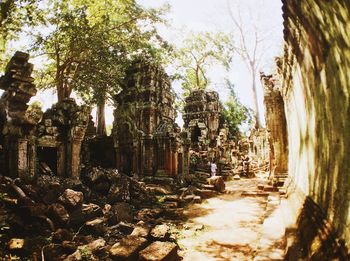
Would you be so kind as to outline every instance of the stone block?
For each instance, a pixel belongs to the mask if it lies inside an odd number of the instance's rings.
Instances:
[[[147,238],[150,232],[150,228],[149,225],[142,221],[138,222],[131,234],[133,236],[142,237]]]
[[[59,197],[59,199],[62,203],[68,207],[75,208],[81,206],[83,202],[83,193],[79,191],[75,191],[71,189],[66,189],[63,194]]]
[[[157,241],[155,242],[154,242],[146,248],[139,253],[139,260],[142,261],[173,261],[180,260],[177,251],[178,248],[176,244],[171,242],[165,242]]]
[[[166,224],[162,224],[154,227],[151,231],[151,237],[156,240],[160,240],[163,241],[168,239],[170,235],[169,234],[169,228]]]
[[[222,177],[220,176],[214,176],[212,177],[207,180],[210,185],[214,185],[216,190],[219,192],[224,192],[225,190],[225,183]]]
[[[146,245],[147,241],[145,238],[141,237],[134,236],[128,235],[130,236],[125,237],[115,244],[110,248],[109,253],[110,257],[114,260],[121,261],[128,261],[137,260],[138,252]]]
[[[48,210],[49,216],[52,217],[55,222],[60,224],[61,225],[66,225],[69,223],[70,219],[70,217],[63,205],[56,203],[50,206]]]
[[[197,196],[199,196],[203,199],[205,199],[213,197],[217,195],[217,192],[212,190],[204,189],[200,189],[195,192]]]

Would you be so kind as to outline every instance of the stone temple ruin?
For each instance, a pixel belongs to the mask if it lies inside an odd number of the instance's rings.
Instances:
[[[151,64],[140,61],[134,64],[127,74],[121,91],[116,98],[115,120],[113,126],[113,135],[116,159],[116,168],[127,174],[134,173],[140,176],[150,176],[157,175],[175,177],[182,171],[182,155],[180,143],[180,129],[175,122],[176,113],[173,104],[175,99],[175,95],[172,91],[169,78],[161,68]]]
[[[17,177],[28,178],[32,177],[37,173],[52,174],[60,176],[73,177],[79,177],[80,173],[80,150],[88,122],[90,110],[87,106],[78,106],[73,99],[68,99],[54,105],[47,111],[43,115],[27,110],[29,99],[37,93],[31,76],[33,65],[28,63],[29,55],[19,52],[17,52],[7,66],[5,75],[0,80],[0,85],[1,89],[5,90],[0,100],[1,106],[1,127],[2,131],[1,142],[2,143],[1,160],[2,169],[12,177]]]
[[[37,174],[48,174],[63,177],[79,177],[82,166],[90,165],[117,169],[122,173],[144,177],[160,176],[174,178],[187,176],[191,170],[191,157],[197,157],[195,168],[207,168],[207,162],[214,159],[220,162],[220,173],[228,176],[234,157],[237,166],[238,157],[234,155],[237,148],[233,142],[229,140],[228,129],[221,114],[218,92],[200,90],[192,91],[185,100],[184,115],[184,127],[182,131],[175,122],[176,114],[174,106],[175,96],[171,88],[170,79],[161,67],[144,61],[136,61],[126,73],[121,92],[115,96],[115,108],[112,135],[108,137],[97,137],[90,113],[90,108],[84,105],[79,107],[73,99],[67,99],[55,104],[44,113],[39,109],[28,109],[28,101],[37,93],[31,75],[34,66],[28,62],[29,54],[17,52],[6,67],[6,74],[0,79],[1,89],[5,90],[0,101],[1,109],[1,166],[12,177],[32,178]]]
[[[246,232],[251,224],[252,245],[233,243],[234,255],[240,248],[243,259],[251,257],[255,260],[282,260],[284,255],[284,260],[349,260],[350,230],[350,185],[349,181],[350,165],[350,94],[349,66],[350,62],[350,39],[348,31],[350,16],[349,1],[282,0],[284,48],[283,56],[277,60],[277,72],[270,75],[262,74],[267,129],[252,130],[251,136],[234,144],[229,139],[221,114],[217,92],[193,91],[186,100],[183,131],[175,123],[174,98],[167,75],[158,66],[142,62],[135,63],[127,73],[122,91],[116,98],[115,119],[112,136],[97,138],[88,107],[77,105],[71,98],[60,102],[44,113],[28,105],[36,90],[28,54],[17,52],[6,67],[5,75],[0,78],[0,89],[4,90],[0,102],[0,253],[5,260],[11,260],[11,255],[22,255],[31,260],[74,260],[177,260],[177,245],[173,242],[165,220],[171,224],[181,223],[187,203],[196,203],[225,191],[225,182],[211,184],[208,180],[207,161],[216,158],[220,164],[219,174],[223,175],[226,166],[230,164],[240,167],[239,160],[247,155],[259,165],[268,163],[270,178],[257,185],[241,179],[237,184],[250,187],[238,195],[249,197],[246,201],[255,218],[237,221]],[[205,244],[205,251],[228,255],[229,245],[224,237],[225,244]],[[230,212],[229,222],[234,222],[238,215],[247,213],[241,209],[242,204],[230,203],[223,213]],[[187,222],[184,235],[198,235],[203,226]],[[161,184],[147,183],[147,177],[156,177],[165,182]],[[213,215],[207,206],[202,212],[193,207],[196,220],[199,213]],[[281,232],[283,242],[270,239]],[[151,259],[153,253],[163,254],[162,258]],[[237,212],[226,210],[237,205]],[[243,231],[237,225],[232,232]],[[283,216],[283,222],[278,222],[278,216]],[[226,222],[223,230],[226,237]]]

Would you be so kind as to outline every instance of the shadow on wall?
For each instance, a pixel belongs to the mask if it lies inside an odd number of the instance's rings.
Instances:
[[[304,112],[306,121],[303,125],[307,125],[304,130],[294,130],[300,132],[300,140],[293,140],[288,143],[299,143],[299,158],[295,163],[302,163],[302,155],[309,155],[302,173],[295,173],[296,176],[308,174],[308,191],[310,198],[305,203],[306,209],[313,201],[317,203],[338,232],[340,237],[345,238],[346,244],[350,245],[350,217],[349,213],[350,201],[350,35],[346,29],[350,27],[350,3],[345,0],[332,1],[296,0],[287,1],[283,0],[284,22],[285,28],[284,35],[287,45],[285,56],[285,65],[284,72],[291,72],[285,76],[285,83],[292,83],[290,79],[297,69],[302,76],[301,83],[286,86],[287,92],[292,92],[292,88],[300,88],[304,96],[306,108]],[[296,112],[301,111],[300,104],[289,104]],[[307,238],[312,235],[306,233]],[[314,166],[313,170],[310,166]]]
[[[309,197],[306,197],[303,208],[298,218],[297,224],[298,228],[297,237],[293,245],[288,250],[285,259],[289,261],[303,259],[310,260],[334,260],[345,261],[350,260],[350,256],[347,252],[344,240],[337,239],[337,235],[332,226],[327,220],[325,215],[320,207]]]

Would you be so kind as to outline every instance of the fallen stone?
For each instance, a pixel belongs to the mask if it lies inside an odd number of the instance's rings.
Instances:
[[[52,241],[56,243],[62,243],[64,241],[68,241],[72,240],[73,234],[66,229],[59,228],[53,233],[52,237]]]
[[[101,250],[105,247],[106,243],[107,242],[103,239],[101,238],[96,240],[95,240],[88,244],[84,245],[78,247],[75,252],[70,255],[65,259],[63,260],[68,261],[87,260],[97,260],[94,256],[93,254]]]
[[[286,195],[287,193],[285,189],[279,189],[279,194],[282,195]]]
[[[75,242],[69,241],[63,241],[62,244],[61,243],[64,252],[70,255],[71,254],[72,254],[77,250],[77,246]]]
[[[177,208],[178,206],[178,202],[165,202],[161,205],[163,205],[163,207],[168,208]]]
[[[183,228],[187,230],[190,230],[199,231],[204,229],[204,225],[202,224],[198,224],[188,223],[184,225]]]
[[[144,208],[144,209],[139,210],[135,216],[137,220],[141,220],[145,221],[152,220],[156,219],[162,214],[163,210],[159,208],[153,209],[148,208]]]
[[[214,185],[204,184],[200,187],[203,189],[215,190],[215,186]]]
[[[75,208],[82,205],[83,201],[83,194],[82,192],[78,192],[71,189],[66,189],[63,194],[59,197],[59,199],[62,203],[68,207]]]
[[[123,233],[123,234],[127,234],[127,235],[131,233],[132,233],[132,232],[134,229],[134,225],[129,223],[124,222],[120,222],[117,226],[119,231]]]
[[[179,196],[177,195],[167,195],[165,196],[164,197],[164,201],[177,202],[179,201]]]
[[[259,190],[263,190],[264,188],[264,184],[258,184],[258,186],[257,186]]]
[[[150,184],[146,186],[146,190],[150,193],[152,193],[158,195],[171,195],[172,193],[172,191],[170,189],[166,188],[163,186],[161,186],[153,184]]]
[[[160,240],[163,241],[168,239],[170,235],[169,232],[169,228],[166,224],[162,224],[154,227],[151,231],[151,237],[156,240]]]
[[[101,250],[104,246],[105,248],[106,242],[104,239],[100,238],[98,239],[97,239],[93,241],[86,246],[90,251],[95,252]]]
[[[269,192],[278,192],[278,188],[271,185],[267,185],[265,186],[264,186],[263,190]]]
[[[139,253],[139,260],[144,261],[172,261],[179,260],[179,255],[178,257],[177,250],[178,248],[176,244],[171,242],[165,242],[157,241],[155,242],[154,242],[146,248]]]
[[[233,179],[236,180],[240,180],[240,175],[237,174],[233,176]]]
[[[24,246],[25,241],[24,239],[16,238],[12,238],[8,243],[8,248],[11,250],[22,249]]]
[[[138,237],[130,235],[122,239],[111,247],[109,251],[110,257],[114,260],[122,261],[129,260],[137,260],[138,251],[140,251],[145,245],[147,241],[146,239],[142,237]]]
[[[81,208],[78,208],[70,212],[70,224],[75,225],[80,225],[90,220],[92,220],[103,215],[102,210],[98,205],[91,203],[89,204],[83,204]]]
[[[147,238],[150,232],[150,227],[145,222],[141,221],[139,222],[138,222],[136,226],[132,232],[131,235],[134,236]]]
[[[104,219],[102,218],[97,218],[86,222],[85,225],[88,226],[92,226],[90,227],[96,226],[103,223],[104,221]]]
[[[186,202],[192,202],[195,196],[196,195],[188,195],[184,197],[183,196],[183,200]]]
[[[200,196],[195,196],[193,199],[193,203],[201,203],[202,201],[202,200]]]
[[[216,190],[219,192],[224,192],[225,190],[225,183],[222,177],[220,176],[216,176],[212,177],[208,179],[207,180],[209,184],[210,185],[214,185]]]
[[[58,203],[56,203],[49,206],[48,213],[51,218],[52,216],[53,221],[61,225],[67,225],[69,222],[70,217],[64,206]]]
[[[112,224],[116,224],[120,222],[127,222],[131,223],[133,220],[133,213],[131,207],[128,203],[120,202],[122,203],[117,203],[113,205],[111,210],[110,212],[109,223]]]
[[[202,189],[200,189],[196,191],[196,195],[202,197],[200,198],[205,199],[213,197],[217,195],[217,192],[212,190]]]

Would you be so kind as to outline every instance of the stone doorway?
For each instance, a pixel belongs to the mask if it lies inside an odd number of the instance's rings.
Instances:
[[[57,158],[57,147],[48,147],[38,146],[37,149],[37,160],[39,172],[43,173],[41,174],[46,174],[57,175],[57,167],[58,163]]]
[[[199,142],[199,138],[201,135],[201,130],[198,126],[197,124],[193,129],[191,135],[191,141],[194,145],[194,143],[198,143]]]

